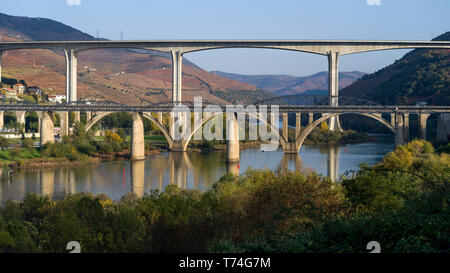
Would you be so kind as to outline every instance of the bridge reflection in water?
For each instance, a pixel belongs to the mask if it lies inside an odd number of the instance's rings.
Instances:
[[[137,161],[123,161],[105,162],[95,166],[69,167],[52,169],[30,170],[15,170],[11,175],[7,168],[0,169],[0,204],[10,199],[20,200],[29,192],[47,195],[54,199],[60,198],[66,194],[85,192],[90,192],[94,194],[105,194],[116,200],[128,192],[132,192],[141,197],[152,189],[164,190],[167,185],[173,184],[183,189],[198,189],[202,191],[208,190],[214,182],[227,172],[241,176],[248,167],[258,168],[279,169],[282,173],[288,170],[307,174],[314,171],[330,176],[333,181],[339,181],[339,174],[346,170],[356,169],[359,163],[365,162],[372,164],[380,161],[382,156],[393,148],[392,144],[367,144],[348,145],[352,151],[347,154],[347,148],[342,146],[334,145],[307,147],[299,154],[284,154],[281,149],[273,152],[262,152],[258,149],[241,150],[241,163],[227,163],[225,152],[195,153],[172,152],[151,156],[147,160]],[[122,173],[125,168],[125,180]]]

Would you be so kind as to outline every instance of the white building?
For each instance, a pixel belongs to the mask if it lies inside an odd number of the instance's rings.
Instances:
[[[50,102],[58,103],[62,103],[64,99],[65,100],[66,100],[66,96],[64,95],[50,95],[49,94],[48,99]]]

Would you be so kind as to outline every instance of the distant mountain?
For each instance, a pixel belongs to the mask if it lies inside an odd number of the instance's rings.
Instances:
[[[142,100],[153,102],[166,101],[171,99],[172,74],[171,69],[171,60],[168,54],[149,50],[123,49],[98,49],[79,53],[78,68],[78,93],[80,97],[99,98],[131,104],[139,104]],[[65,92],[65,62],[62,51],[37,50],[16,50],[3,52],[2,69],[3,76],[23,80],[29,85],[34,85],[61,94]],[[183,63],[183,100],[190,100],[195,96],[201,96],[210,102],[219,103],[239,102],[246,103],[272,95],[268,92],[253,85],[232,80],[207,72],[184,58]],[[84,40],[96,40],[93,36],[61,23],[50,19],[13,16],[0,13],[0,40],[5,41]]]
[[[372,74],[366,75],[359,80],[340,91],[341,95],[364,98],[383,104],[389,105],[398,104],[406,104],[410,105],[420,101],[426,102],[431,105],[450,105],[450,49],[417,49],[408,53],[392,64]],[[432,40],[441,41],[450,41],[450,32],[446,32]]]
[[[211,73],[234,80],[254,85],[262,89],[269,91],[275,95],[279,96],[299,94],[301,93],[314,95],[327,94],[328,86],[328,72],[321,72],[308,76],[301,77],[286,75],[245,75],[229,73],[218,71],[211,71]],[[365,73],[355,71],[351,72],[339,72],[339,87],[344,88],[363,76]]]

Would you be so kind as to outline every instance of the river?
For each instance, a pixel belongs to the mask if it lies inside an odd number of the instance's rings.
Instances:
[[[394,148],[393,140],[342,145],[329,145],[303,146],[299,154],[295,155],[284,154],[281,149],[270,152],[263,152],[258,149],[249,149],[241,150],[241,161],[237,164],[227,164],[225,160],[225,152],[216,151],[207,153],[192,152],[182,153],[170,152],[149,156],[146,160],[137,162],[121,161],[104,162],[96,165],[76,167],[64,167],[52,169],[15,170],[10,176],[7,169],[0,169],[0,205],[9,200],[22,200],[26,193],[32,192],[48,195],[54,199],[58,199],[68,193],[90,192],[94,194],[105,194],[117,201],[124,194],[131,191],[140,196],[153,189],[163,190],[168,184],[176,184],[182,188],[206,190],[226,172],[238,173],[243,174],[246,169],[250,167],[254,169],[267,168],[273,170],[279,168],[300,171],[306,173],[314,171],[321,174],[329,176],[336,182],[344,172],[358,169],[358,165],[364,162],[370,165],[380,162],[383,156]]]

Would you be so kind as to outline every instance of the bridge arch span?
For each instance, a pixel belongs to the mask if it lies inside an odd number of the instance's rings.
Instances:
[[[153,117],[150,113],[146,112],[142,113],[142,116],[148,119],[156,125],[162,132],[169,144],[169,148],[171,148],[173,144],[173,141],[167,129],[164,125],[159,123],[158,120]],[[87,131],[94,125],[99,121],[108,115],[109,115],[116,112],[100,112],[89,120],[85,125],[85,130]]]
[[[387,127],[395,134],[395,130],[394,126],[385,120],[379,115],[373,114],[369,114],[359,113],[350,112],[346,113],[339,113],[325,114],[321,117],[318,119],[314,121],[302,130],[300,134],[295,141],[296,145],[297,153],[298,153],[304,141],[314,128],[324,121],[328,120],[329,118],[347,114],[356,114],[369,117],[378,121]]]
[[[256,115],[252,113],[247,112],[246,114],[255,118],[260,121],[264,123],[273,130],[275,131],[278,138],[283,148],[283,150],[287,142],[280,133],[279,129],[274,126],[266,120],[262,118],[258,115]],[[214,114],[209,117],[203,118],[200,124],[193,128],[193,129],[187,140],[184,140],[183,147],[183,151],[187,150],[188,145],[196,131],[202,128],[204,124],[212,119],[217,116],[222,114],[224,113],[219,113],[221,114]]]

